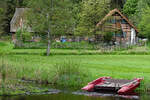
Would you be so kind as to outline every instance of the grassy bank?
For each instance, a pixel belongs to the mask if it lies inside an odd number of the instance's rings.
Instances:
[[[63,59],[72,59],[72,61],[80,62],[81,66],[83,70],[87,70],[93,75],[89,75],[87,79],[85,76],[85,80],[83,77],[83,83],[75,84],[75,86],[81,87],[81,86],[85,85],[85,83],[99,77],[104,76],[110,76],[114,78],[121,78],[132,79],[136,77],[140,77],[144,78],[144,82],[142,87],[140,88],[143,89],[141,90],[150,88],[149,81],[150,81],[149,77],[150,73],[150,65],[149,61],[150,57],[149,55],[56,55],[47,57],[39,55],[7,55],[6,58],[11,66],[13,66],[9,68],[12,69],[11,73],[13,74],[19,79],[24,78],[30,80],[47,81],[51,83],[51,82],[53,78],[51,75],[54,74],[54,67],[53,67],[57,62],[62,63],[63,63]],[[68,86],[74,86],[74,84],[69,82]],[[16,70],[13,71],[13,68],[14,69]],[[60,84],[62,83],[61,81]]]
[[[150,60],[150,55],[141,55],[143,54],[137,55],[138,54],[130,55],[114,55],[110,54],[104,55],[98,55],[97,53],[93,55],[91,55],[88,53],[86,55],[84,51],[80,50],[76,50],[52,49],[52,55],[48,57],[43,55],[45,51],[45,49],[13,49],[8,51],[3,59],[8,63],[9,67],[8,74],[7,76],[18,79],[34,80],[38,83],[46,84],[48,83],[52,84],[50,83],[56,84],[63,87],[76,87],[79,89],[83,86],[87,84],[87,82],[91,81],[99,77],[106,76],[110,76],[114,78],[119,78],[132,79],[136,77],[140,77],[145,79],[144,80],[141,85],[142,86],[136,90],[143,91],[145,91],[149,89],[150,89],[150,84],[149,86],[150,78],[149,79],[150,71],[150,65],[149,58]],[[79,67],[75,70],[72,68],[76,67],[77,66]],[[78,54],[79,52],[83,52],[84,54]],[[89,50],[86,52],[91,52],[93,53],[94,52]],[[138,48],[139,52],[142,48]],[[72,52],[74,53],[76,54],[72,54]],[[67,67],[69,66],[69,68],[65,68]],[[71,74],[69,73],[74,72]],[[97,52],[99,51],[94,51]]]

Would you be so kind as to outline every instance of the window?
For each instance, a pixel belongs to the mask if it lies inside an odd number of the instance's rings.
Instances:
[[[126,24],[127,23],[126,20],[122,19],[121,22],[122,24]]]
[[[112,19],[112,23],[115,24],[116,22],[116,20],[114,19]]]
[[[123,38],[126,38],[126,32],[123,32]]]
[[[121,34],[120,33],[116,33],[115,36],[117,37],[121,37]]]

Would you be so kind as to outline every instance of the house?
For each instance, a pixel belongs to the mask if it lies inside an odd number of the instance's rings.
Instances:
[[[15,33],[16,33],[18,29],[25,28],[27,28],[25,29],[29,32],[34,32],[30,29],[32,28],[28,26],[26,26],[25,22],[26,24],[25,15],[25,14],[28,9],[29,8],[16,8],[15,13],[10,23],[10,31],[12,34],[12,40],[15,40]]]
[[[128,18],[123,15],[118,9],[113,9],[115,10],[112,10],[96,25],[97,29],[101,32],[110,32],[113,36],[113,38],[116,44],[127,44],[132,45],[136,44],[138,39],[137,35],[139,32],[137,28],[128,20]]]

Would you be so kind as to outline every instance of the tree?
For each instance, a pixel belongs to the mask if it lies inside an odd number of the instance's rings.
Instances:
[[[147,7],[147,9],[145,9],[143,14],[142,17],[142,18],[139,24],[139,28],[141,33],[140,36],[141,34],[143,38],[144,37],[148,38],[149,42],[150,40],[150,19],[149,21],[150,17],[150,7]]]
[[[139,0],[127,0],[124,6],[123,10],[124,14],[126,14],[128,16],[134,15],[137,11],[137,7],[138,3]]]
[[[0,34],[1,36],[4,32],[4,27],[5,23],[6,23],[4,19],[5,19],[6,8],[7,4],[5,0],[4,1],[0,1]]]
[[[128,17],[130,21],[132,21],[133,24],[137,26],[138,26],[140,22],[142,19],[142,17],[140,16],[144,15],[144,10],[148,7],[150,7],[150,0],[127,0],[126,4],[125,4],[123,9],[124,15],[125,13]]]
[[[82,2],[81,7],[82,5],[81,11],[78,16],[79,16],[79,23],[76,29],[76,34],[83,35],[83,34],[86,35],[93,35],[91,34],[95,33],[95,30],[94,32],[96,24],[108,13],[109,9],[110,8],[108,4],[109,4],[109,0],[86,0]]]
[[[124,6],[123,11],[123,12],[127,17],[128,15],[129,20],[135,25],[138,26],[139,23],[141,19],[141,14],[142,16],[143,11],[146,7],[148,2],[148,0],[127,0],[127,1]]]
[[[74,23],[74,19],[72,17],[72,11],[71,13],[72,3],[68,0],[30,0],[28,4],[28,6],[32,9],[29,9],[28,17],[28,24],[33,27],[31,28],[36,32],[46,32],[47,34],[48,43],[47,52],[47,57],[50,53],[52,34],[68,34],[72,32],[73,25]]]
[[[81,11],[82,6],[81,5],[82,0],[71,0],[71,1],[73,4],[72,8],[72,12],[74,20],[74,29],[73,34],[75,31],[75,29],[79,23],[80,19],[79,21],[79,16],[78,16]]]
[[[126,1],[127,0],[110,0],[110,5],[111,9],[113,9],[118,8],[118,9],[122,10],[123,7]]]
[[[3,15],[4,11],[3,8],[0,8],[0,15],[1,13],[0,18],[0,24],[1,22],[0,27],[0,36],[2,34],[3,30],[3,23],[4,13]]]

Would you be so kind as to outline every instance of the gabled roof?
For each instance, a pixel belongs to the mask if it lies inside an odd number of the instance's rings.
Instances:
[[[116,12],[125,20],[126,20],[128,24],[136,30],[136,32],[139,32],[137,28],[128,20],[128,18],[123,15],[118,9],[113,9],[115,10],[111,10],[99,23],[95,26],[97,27],[103,24],[104,21],[108,19],[108,17],[109,17],[116,13]]]

